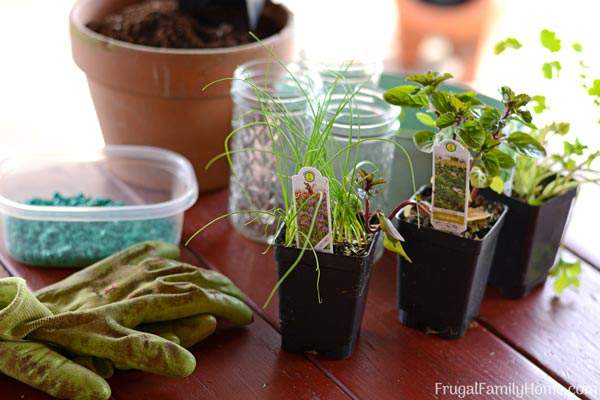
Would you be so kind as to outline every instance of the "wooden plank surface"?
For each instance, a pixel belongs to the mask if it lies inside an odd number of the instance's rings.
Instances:
[[[214,399],[287,398],[304,399],[345,399],[349,397],[343,391],[304,356],[280,353],[279,348],[279,334],[259,316],[255,316],[255,321],[248,327],[223,330],[191,349],[198,361],[198,367],[192,375],[186,378],[171,378],[135,371],[118,371],[109,381],[115,399],[186,399],[191,398]],[[61,279],[73,271],[68,269],[44,269],[26,266],[12,260],[2,247],[0,259],[12,275],[24,277],[33,289],[38,289]],[[30,388],[5,376],[0,375],[0,398],[5,399],[13,398],[36,399],[50,398],[40,392]],[[184,249],[182,259],[196,265],[202,264],[190,251]]]
[[[481,326],[472,327],[463,339],[455,341],[442,340],[405,327],[398,323],[395,290],[395,270],[393,257],[387,256],[375,265],[360,339],[353,358],[343,361],[332,361],[314,357],[319,365],[359,397],[369,399],[432,398],[437,385],[471,385],[477,382],[484,382],[488,385],[536,385],[550,391],[544,398],[575,398],[566,389],[532,362]],[[235,232],[227,221],[214,226],[194,240],[190,247],[206,263],[231,277],[257,304],[262,304],[275,282],[275,268],[272,254],[261,255],[264,246],[249,241]],[[188,236],[196,229],[227,210],[227,193],[220,192],[202,196],[197,206],[187,213],[184,236]],[[278,323],[276,300],[263,312],[275,327]],[[485,398],[508,398],[501,395],[491,395]],[[451,397],[437,393],[439,398]]]
[[[547,372],[578,390],[588,398],[600,399],[600,272],[584,263],[582,267],[581,286],[576,290],[567,289],[560,297],[555,296],[550,280],[544,287],[535,290],[527,298],[518,301],[501,298],[496,290],[489,288],[481,311],[480,320],[513,347],[517,348],[536,363],[543,365]]]

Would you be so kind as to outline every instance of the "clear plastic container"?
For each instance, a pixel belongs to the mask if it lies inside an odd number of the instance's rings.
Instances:
[[[138,146],[112,145],[91,153],[79,154],[43,154],[13,157],[0,161],[0,208],[3,237],[6,248],[12,257],[25,264],[53,267],[78,267],[85,266],[138,242],[148,240],[162,240],[173,243],[180,243],[184,212],[194,204],[198,196],[198,187],[193,169],[189,161],[176,153],[158,148]],[[108,198],[123,204],[118,206],[93,207],[45,206],[24,204],[32,198],[51,199],[56,192],[64,196],[84,195],[95,198]]]

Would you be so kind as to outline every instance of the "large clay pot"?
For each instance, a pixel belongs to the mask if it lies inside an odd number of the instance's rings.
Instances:
[[[196,171],[201,192],[226,186],[229,175],[228,164],[224,161],[217,162],[206,172],[205,165],[213,157],[224,151],[224,139],[230,130],[231,114],[230,83],[222,82],[203,90],[204,86],[218,79],[230,77],[238,65],[251,60],[271,57],[263,46],[269,46],[281,59],[289,60],[293,55],[292,15],[284,6],[267,3],[263,14],[281,27],[280,32],[260,42],[219,49],[169,49],[144,46],[118,41],[96,33],[85,26],[90,22],[100,20],[106,16],[140,0],[78,0],[71,13],[70,22],[72,48],[74,60],[87,75],[89,86],[106,144],[138,144],[162,147],[181,153],[191,161]]]

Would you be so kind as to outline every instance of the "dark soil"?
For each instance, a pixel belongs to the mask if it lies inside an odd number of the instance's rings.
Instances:
[[[471,204],[471,207],[482,207],[492,216],[489,218],[484,220],[480,220],[467,223],[467,230],[460,235],[465,238],[479,240],[483,239],[485,236],[491,229],[502,214],[503,208],[502,204],[485,200],[482,196],[478,196],[475,201]],[[422,213],[419,214],[419,221],[422,227],[434,229],[431,223],[429,216]],[[417,224],[417,217],[416,208],[412,207],[409,217],[404,220],[407,222]],[[429,188],[422,192],[422,200],[431,203],[431,189]]]
[[[155,47],[187,49],[202,48],[219,48],[237,46],[255,41],[249,34],[244,8],[240,7],[233,8],[223,5],[214,6],[202,13],[194,13],[180,10],[178,0],[149,0],[126,7],[118,13],[109,15],[101,21],[90,22],[87,27],[96,32],[114,39],[136,44]],[[259,20],[258,25],[253,33],[261,39],[265,38],[274,34],[279,30],[273,22],[263,16]]]

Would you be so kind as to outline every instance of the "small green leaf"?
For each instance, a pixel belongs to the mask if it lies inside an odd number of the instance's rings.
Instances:
[[[543,111],[547,109],[545,96],[540,95],[532,96],[532,100],[537,103],[536,104],[533,108],[534,112],[538,114],[542,113]]]
[[[552,79],[555,75],[558,79],[561,68],[561,65],[559,61],[551,61],[553,62],[548,62],[543,64],[542,68],[543,74],[546,79]]]
[[[444,128],[453,125],[456,120],[456,114],[453,112],[448,112],[439,116],[435,122],[436,127],[440,128]]]
[[[458,134],[461,139],[469,148],[474,149],[478,149],[482,147],[485,142],[486,136],[485,132],[479,123],[475,120],[469,120],[463,124],[463,127],[459,130]]]
[[[471,169],[470,176],[470,182],[472,187],[480,188],[484,188],[488,186],[488,176],[480,167],[476,166],[475,166]]]
[[[431,96],[431,100],[432,104],[439,113],[445,113],[451,111],[451,107],[449,101],[448,96],[445,92],[439,91],[434,91]]]
[[[494,176],[491,181],[489,185],[490,188],[496,192],[500,194],[503,193],[505,184],[503,180],[498,176]]]
[[[536,158],[542,156],[546,154],[544,147],[535,138],[528,134],[523,132],[513,132],[507,139],[507,143],[519,153],[528,157]]]
[[[481,124],[484,129],[489,130],[494,130],[497,126],[498,122],[501,117],[500,111],[493,107],[485,107],[482,111],[479,119]]]
[[[489,153],[485,153],[482,155],[482,159],[483,165],[484,165],[487,172],[488,176],[497,176],[500,171],[500,165],[498,160],[495,155],[491,152],[487,152]]]
[[[436,124],[434,120],[431,115],[428,114],[423,112],[416,112],[416,117],[420,122],[429,127],[435,128]]]
[[[412,264],[412,261],[407,254],[404,249],[402,245],[402,241],[404,240],[393,224],[382,212],[378,212],[377,215],[379,223],[380,228],[384,235],[384,247],[389,250],[399,255]]]
[[[429,72],[425,74],[417,74],[406,77],[406,80],[417,83],[423,86],[430,86],[437,87],[438,85],[446,80],[453,78],[453,75],[448,73],[440,74],[436,72]]]
[[[412,94],[414,91],[418,91],[418,87],[411,85],[403,85],[388,90],[385,92],[384,97],[385,101],[393,105],[416,108],[420,108],[428,104],[428,99],[426,95]]]
[[[460,113],[461,113],[467,109],[467,108],[466,104],[459,99],[456,95],[450,94],[449,97],[450,104],[455,112]]]
[[[572,286],[575,287],[579,287],[580,283],[581,265],[580,261],[576,261],[570,262],[566,261],[561,257],[557,265],[550,271],[549,275],[554,278],[553,286],[556,293],[560,295],[567,288]]]
[[[561,48],[561,42],[556,36],[555,32],[545,29],[540,32],[540,40],[542,45],[546,48],[552,52],[558,52]]]
[[[494,155],[498,161],[500,168],[505,169],[509,169],[515,166],[515,161],[512,156],[508,154],[497,148],[495,148],[490,151],[490,153]]]
[[[572,44],[572,46],[573,50],[577,52],[581,52],[583,49],[582,50],[582,45],[580,43],[576,42]]]
[[[424,131],[419,131],[414,135],[413,140],[417,148],[421,151],[427,153],[431,153],[433,150],[434,138],[435,134],[432,132],[422,130]]]
[[[507,38],[503,40],[498,42],[497,42],[494,48],[494,52],[497,56],[503,52],[507,49],[518,49],[522,47],[522,44],[515,38]]]
[[[600,96],[600,79],[595,79],[592,86],[588,91],[588,94],[592,96]]]

